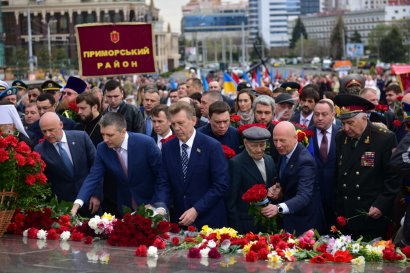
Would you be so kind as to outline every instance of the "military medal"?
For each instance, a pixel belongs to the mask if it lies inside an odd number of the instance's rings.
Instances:
[[[361,166],[368,167],[374,167],[374,164],[375,152],[365,152],[361,157]]]

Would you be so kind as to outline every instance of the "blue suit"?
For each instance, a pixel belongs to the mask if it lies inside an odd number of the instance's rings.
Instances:
[[[241,152],[240,145],[241,145],[240,141],[240,137],[237,129],[231,126],[229,126],[227,132],[222,136],[216,136],[212,131],[211,126],[212,125],[208,124],[204,126],[199,128],[198,131],[202,133],[215,139],[223,145],[225,145],[229,147],[234,150],[237,155]]]
[[[89,136],[84,131],[63,131],[65,132],[74,168],[74,177],[71,177],[69,171],[65,166],[63,161],[53,144],[52,144],[46,140],[35,146],[34,150],[41,154],[42,159],[46,162],[45,174],[51,184],[52,192],[57,196],[58,200],[61,200],[73,202],[75,200],[78,193],[93,164],[95,157],[95,148]],[[102,199],[101,187],[97,187],[89,194]],[[89,206],[83,206],[87,208]]]
[[[293,116],[291,117],[290,122],[299,124],[303,124],[300,121],[301,112],[300,111],[296,111],[298,112],[295,112]],[[312,116],[307,127],[309,127],[313,126],[313,116]]]
[[[83,200],[88,200],[94,189],[100,185],[102,179],[106,173],[116,178],[117,200],[117,205],[118,209],[122,214],[122,206],[132,207],[132,198],[137,205],[146,204],[152,204],[152,202],[159,176],[158,172],[161,164],[161,156],[160,151],[154,142],[152,138],[142,134],[128,132],[128,178],[124,173],[115,151],[107,146],[104,142],[98,144],[95,162],[89,174],[83,184],[77,198]]]
[[[313,147],[314,154],[311,155],[315,158],[317,169],[317,175],[319,186],[322,204],[324,210],[324,214],[326,219],[326,227],[330,231],[330,226],[334,224],[335,217],[334,212],[334,193],[336,186],[336,146],[335,137],[338,131],[337,127],[334,125],[332,125],[332,132],[330,141],[328,140],[329,145],[329,150],[327,160],[325,163],[320,156],[320,147],[318,144],[317,131],[315,127],[311,128],[315,133],[311,139]]]
[[[165,143],[162,149],[162,165],[160,174],[161,178],[161,194],[158,199],[168,204],[173,203],[173,213],[171,213],[171,221],[178,222],[179,217],[187,210],[194,207],[199,214],[194,223],[197,228],[207,225],[213,228],[227,226],[227,220],[226,211],[224,203],[224,195],[228,188],[228,164],[219,142],[197,131],[189,158],[186,180],[184,184],[179,139],[175,138]]]
[[[299,235],[312,228],[322,231],[324,222],[323,213],[317,181],[317,170],[315,162],[310,153],[299,142],[296,148],[289,160],[279,180],[282,190],[283,196],[281,201],[287,205],[290,213],[283,215],[283,222],[285,231]],[[284,156],[280,156],[279,167],[284,159]]]

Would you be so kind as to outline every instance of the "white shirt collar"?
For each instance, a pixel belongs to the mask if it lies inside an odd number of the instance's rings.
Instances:
[[[331,134],[332,132],[332,126],[331,126],[327,129],[326,130],[326,134]],[[321,134],[322,130],[316,128],[317,134],[317,135]]]
[[[301,112],[300,117],[300,121],[302,122],[303,120],[307,120],[310,124],[310,120],[311,122],[313,115],[313,111],[311,114],[306,117],[304,116],[303,115]],[[309,125],[308,123],[307,125]]]
[[[290,159],[294,152],[298,144],[298,142],[297,142],[294,147],[292,151],[290,153],[286,155],[288,161]]]
[[[63,135],[60,141],[60,142],[65,143],[69,142],[67,140],[67,139],[66,135],[63,129]]]
[[[124,139],[121,145],[121,147],[122,149],[127,151],[128,149],[128,142],[129,136],[127,131],[125,134],[125,135]]]
[[[195,136],[196,136],[196,130],[194,129],[193,133],[189,139],[188,140],[187,142],[186,140],[185,144],[187,144],[189,148],[192,148]],[[181,148],[182,144],[184,144],[184,142],[183,142],[180,140],[179,139],[179,144]]]
[[[165,139],[172,135],[172,130],[169,130],[168,134],[163,137],[159,135],[157,135],[158,142],[159,142],[163,139]]]

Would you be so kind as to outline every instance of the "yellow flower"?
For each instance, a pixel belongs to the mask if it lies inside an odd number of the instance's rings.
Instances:
[[[293,261],[294,259],[294,255],[296,251],[297,250],[293,249],[287,248],[286,250],[285,248],[284,255],[285,253],[285,258],[289,261]]]
[[[253,242],[249,243],[248,244],[244,246],[243,251],[244,254],[247,254],[250,250],[251,246],[255,243]]]
[[[228,267],[235,264],[236,262],[236,260],[234,256],[227,257],[227,255],[225,259],[224,257],[224,261],[223,261],[219,264],[223,267]]]
[[[362,256],[360,256],[356,258],[351,260],[351,263],[354,265],[360,265],[365,264],[365,258]]]
[[[273,252],[269,254],[268,254],[267,258],[268,256],[268,261],[274,263],[282,263],[282,260],[280,256],[274,251],[275,252]]]
[[[100,218],[102,219],[106,219],[110,221],[114,218],[116,217],[108,213],[104,213],[102,217]]]

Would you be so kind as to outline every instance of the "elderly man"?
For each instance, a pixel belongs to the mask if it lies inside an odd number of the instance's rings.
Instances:
[[[385,125],[388,129],[393,130],[393,126],[394,114],[388,111],[381,113],[374,110],[370,110],[368,114],[369,116],[369,120],[373,123],[381,123]],[[360,91],[359,95],[364,98],[368,100],[375,105],[376,108],[379,105],[380,91],[375,89],[374,87],[365,87]]]
[[[40,124],[41,130],[46,140],[39,144],[35,147],[35,151],[39,152],[46,165],[45,174],[51,184],[52,190],[59,201],[68,201],[73,202],[77,195],[94,162],[95,154],[95,148],[88,135],[82,131],[67,131],[63,130],[63,124],[57,114],[52,112],[47,112],[40,118]],[[96,187],[87,203],[80,212],[81,216],[89,217],[98,211],[100,206],[100,201],[102,198],[101,187]]]
[[[225,206],[223,198],[229,186],[228,175],[228,164],[222,150],[221,144],[215,140],[195,130],[196,119],[194,107],[188,103],[182,102],[178,102],[170,106],[169,111],[171,115],[171,123],[175,133],[176,137],[165,143],[162,148],[162,164],[160,174],[161,177],[158,194],[160,202],[164,202],[168,204],[172,203],[174,210],[171,214],[171,221],[176,222],[183,226],[195,225],[198,229],[204,225],[208,225],[215,228],[222,227],[227,225],[227,219]]]
[[[248,212],[250,206],[241,199],[242,195],[255,184],[263,184],[268,188],[273,186],[276,175],[275,165],[271,157],[265,154],[267,140],[271,138],[270,132],[266,129],[255,126],[243,131],[245,150],[233,158],[229,160],[230,180],[230,187],[226,197],[226,202],[229,226],[233,228],[242,234],[249,232],[257,233],[264,231],[266,232],[266,228],[259,225],[255,226],[253,217]]]
[[[239,135],[238,130],[230,125],[230,113],[229,115],[230,108],[228,104],[222,101],[218,101],[211,104],[209,108],[209,123],[205,126],[198,129],[198,131],[215,139],[223,145],[227,146],[234,150],[238,154],[240,151],[239,147],[240,145],[240,139]]]
[[[289,94],[287,93],[282,93],[277,96],[275,100],[276,104],[275,112],[274,113],[275,115],[274,120],[277,121],[288,121],[290,120],[292,116],[294,111],[294,107],[296,103],[295,99]]]
[[[401,182],[398,176],[388,165],[393,150],[396,146],[396,140],[394,134],[387,130],[374,126],[368,120],[366,111],[374,109],[374,104],[367,100],[358,96],[346,94],[342,94],[335,97],[335,102],[341,109],[340,117],[343,124],[343,130],[336,135],[337,167],[337,184],[335,196],[335,207],[337,214],[349,218],[353,217],[342,230],[346,234],[350,234],[355,238],[365,235],[369,239],[380,237],[386,238],[389,221],[392,217],[392,206],[400,187]]]
[[[65,110],[67,110],[70,108],[70,104],[75,104],[77,96],[85,91],[87,87],[87,83],[79,78],[71,76],[67,79],[67,83],[63,90],[61,103],[58,110],[59,113],[67,117],[70,117],[66,114]]]
[[[280,194],[268,195],[280,204],[276,205],[270,204],[260,210],[267,217],[273,217],[279,213],[283,215],[283,226],[285,231],[299,235],[311,228],[322,231],[324,222],[322,205],[321,205],[319,189],[317,179],[317,170],[315,161],[309,152],[298,142],[295,128],[293,124],[285,121],[277,124],[273,131],[273,138],[275,146],[280,156],[278,178],[279,183],[273,187],[280,190]]]

